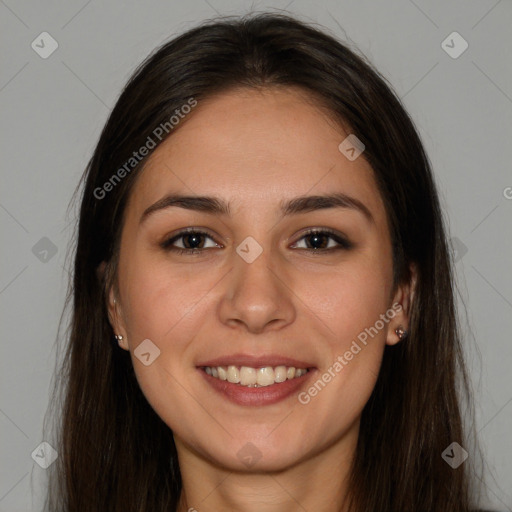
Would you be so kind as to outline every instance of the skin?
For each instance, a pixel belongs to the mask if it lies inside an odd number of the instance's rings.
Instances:
[[[399,342],[395,329],[400,325],[407,329],[413,287],[406,283],[393,290],[391,245],[387,217],[370,167],[363,155],[351,162],[337,148],[347,135],[302,91],[289,88],[231,90],[200,102],[173,134],[153,152],[134,187],[125,212],[116,285],[108,294],[109,315],[115,332],[124,336],[121,347],[130,351],[139,385],[153,408],[173,432],[184,483],[179,512],[195,509],[199,512],[230,510],[286,512],[302,509],[321,511],[345,510],[346,480],[355,451],[361,413],[374,388],[385,345]],[[374,324],[396,302],[403,307],[306,406],[298,402],[296,394],[276,404],[257,407],[234,405],[206,384],[196,367],[197,362],[235,353],[283,355],[310,362],[317,368],[312,385],[350,346],[359,333]],[[337,191],[362,201],[372,215],[373,221],[354,208],[331,208],[281,217],[279,203],[298,196],[327,194]],[[230,203],[230,216],[189,210],[174,206],[157,211],[140,221],[145,210],[170,192],[218,197]],[[210,237],[199,237],[204,251],[193,256],[166,251],[159,245],[188,226],[206,229]],[[352,241],[352,249],[306,251],[313,241],[303,233],[308,228],[329,228]],[[254,238],[264,250],[256,260],[248,264],[235,250],[248,235]],[[160,355],[147,367],[132,353],[144,339],[149,339],[160,349]],[[260,459],[249,469],[236,455],[249,441],[259,449]],[[181,247],[191,240],[180,238],[173,244]],[[339,245],[331,237],[323,239],[331,247]]]

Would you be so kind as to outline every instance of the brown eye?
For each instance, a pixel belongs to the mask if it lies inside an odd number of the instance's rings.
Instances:
[[[202,231],[189,229],[191,230],[183,231],[168,239],[161,244],[162,248],[169,251],[176,251],[180,253],[184,253],[188,252],[192,253],[200,251],[204,249],[215,247],[219,247],[219,246],[208,233]],[[206,239],[212,240],[213,245],[206,246]]]
[[[323,229],[325,230],[311,230],[306,233],[294,244],[294,248],[299,248],[311,251],[328,251],[342,249],[348,249],[352,247],[351,243],[343,237],[332,231]],[[305,247],[297,247],[297,245],[301,240],[305,240]]]
[[[204,244],[204,235],[199,233],[189,233],[180,237],[183,241],[184,248],[191,249],[203,248]]]

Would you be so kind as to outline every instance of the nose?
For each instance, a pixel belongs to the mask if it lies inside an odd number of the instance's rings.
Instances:
[[[270,254],[270,250],[265,249],[257,259],[250,263],[247,262],[236,253],[233,255],[234,267],[227,277],[225,285],[225,292],[220,302],[219,309],[220,318],[223,323],[231,327],[243,328],[248,332],[256,334],[269,330],[278,330],[294,321],[296,314],[294,303],[294,294],[283,270],[280,271],[277,265],[277,258]]]

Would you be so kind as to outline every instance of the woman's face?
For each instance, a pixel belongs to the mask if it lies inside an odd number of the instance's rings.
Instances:
[[[351,150],[344,154],[338,147],[347,136],[299,91],[291,89],[243,90],[229,91],[199,103],[180,128],[154,151],[133,189],[125,214],[118,270],[119,295],[109,294],[109,313],[116,333],[125,336],[123,348],[130,350],[138,382],[150,405],[172,430],[181,460],[187,454],[235,470],[279,470],[322,453],[328,448],[350,457],[357,438],[360,415],[375,385],[385,345],[398,342],[394,329],[400,324],[407,328],[406,312],[395,303],[407,303],[406,288],[392,289],[392,249],[384,206],[365,155],[353,159]]]

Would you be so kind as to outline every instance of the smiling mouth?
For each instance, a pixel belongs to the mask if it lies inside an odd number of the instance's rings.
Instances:
[[[228,365],[230,366],[206,366],[201,368],[206,374],[222,381],[226,381],[233,384],[237,384],[243,387],[264,387],[299,378],[309,372],[309,368],[298,368],[291,366],[286,366],[282,365],[274,367],[270,366],[255,368],[253,367]]]

